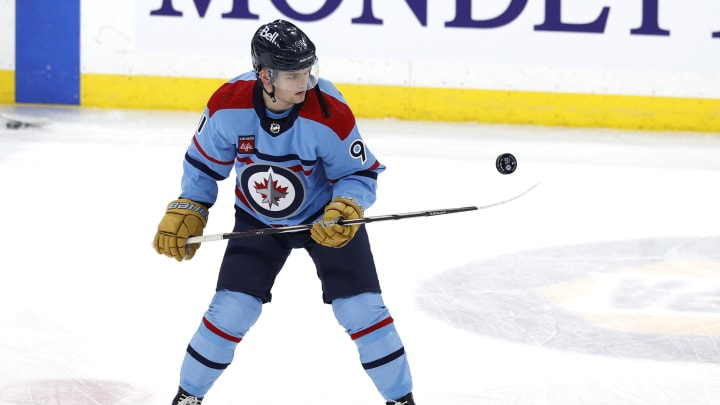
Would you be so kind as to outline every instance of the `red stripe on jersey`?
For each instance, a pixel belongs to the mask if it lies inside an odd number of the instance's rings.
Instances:
[[[254,163],[252,159],[248,157],[243,157],[245,158],[237,158],[236,160],[239,162],[244,163],[248,165],[252,164]]]
[[[305,176],[309,176],[311,175],[313,171],[311,170],[305,171],[301,165],[297,165],[289,167],[288,168],[288,169],[296,173],[302,172]]]
[[[226,83],[216,90],[208,102],[209,115],[210,117],[217,111],[225,109],[250,109],[254,108],[253,95],[253,90],[256,80],[239,80],[231,83]]]
[[[375,331],[394,322],[392,317],[388,317],[374,325],[370,327],[351,334],[350,333],[351,340],[355,340],[366,335]]]
[[[244,195],[240,189],[236,185],[235,192],[235,193],[238,199],[246,206],[252,211],[254,211],[246,199]]]
[[[198,140],[197,141],[197,136],[193,136],[193,142],[198,151],[208,160],[214,163],[224,165],[230,165],[234,163],[234,159],[230,161],[221,161],[216,159],[212,157],[203,150]]]
[[[307,91],[305,101],[299,115],[303,118],[312,120],[329,127],[336,133],[341,140],[346,139],[354,128],[356,121],[354,116],[348,105],[326,93],[321,94],[330,114],[328,118],[323,117],[322,110],[315,89]]]
[[[219,329],[214,325],[208,321],[204,316],[203,319],[203,323],[207,329],[224,339],[237,343],[238,343],[243,339],[240,337],[236,337],[228,334],[224,332]]]

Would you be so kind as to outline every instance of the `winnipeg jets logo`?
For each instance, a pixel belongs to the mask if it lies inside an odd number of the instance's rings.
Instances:
[[[238,185],[244,196],[244,201],[255,211],[264,216],[275,219],[286,218],[293,215],[301,206],[305,197],[304,185],[298,176],[286,167],[263,164],[252,164],[243,169],[238,178]]]
[[[285,198],[288,193],[287,192],[288,187],[282,187],[278,185],[278,181],[273,179],[273,175],[272,170],[270,170],[267,177],[261,183],[255,182],[255,189],[257,193],[261,195],[263,204],[267,204],[267,208],[271,209],[275,206],[279,206],[279,202],[281,198]]]

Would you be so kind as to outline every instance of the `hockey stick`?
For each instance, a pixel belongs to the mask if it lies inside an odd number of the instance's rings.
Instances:
[[[507,199],[486,205],[461,207],[394,214],[375,216],[349,220],[344,220],[341,218],[335,223],[343,225],[352,225],[391,220],[397,220],[410,218],[434,216],[464,212],[489,208],[504,204],[519,198],[528,193],[541,183],[537,182],[533,186],[519,194]],[[216,234],[197,236],[188,238],[186,243],[190,244],[222,240],[265,235],[288,233],[310,230],[314,224],[301,224],[288,226],[264,228],[245,231]]]

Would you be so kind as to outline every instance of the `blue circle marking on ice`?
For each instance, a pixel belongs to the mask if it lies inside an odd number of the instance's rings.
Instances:
[[[720,353],[720,253],[720,237],[628,240],[550,248],[515,253],[470,263],[437,275],[423,283],[417,295],[419,306],[433,316],[460,328],[485,336],[522,344],[590,354],[672,361],[715,363]]]

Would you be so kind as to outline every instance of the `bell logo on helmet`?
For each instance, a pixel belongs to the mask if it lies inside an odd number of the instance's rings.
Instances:
[[[290,71],[300,70],[312,67],[317,59],[315,55],[315,44],[297,27],[286,20],[277,20],[260,27],[256,32],[251,42],[251,55],[253,68],[257,73],[262,68]]]
[[[266,26],[265,26],[258,32],[258,36],[262,37],[271,42],[275,44],[275,39],[279,36],[278,32],[270,32],[270,28]]]

